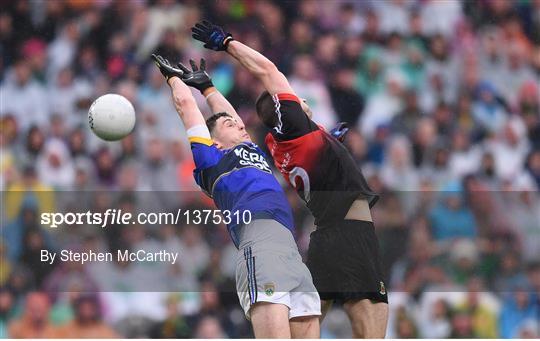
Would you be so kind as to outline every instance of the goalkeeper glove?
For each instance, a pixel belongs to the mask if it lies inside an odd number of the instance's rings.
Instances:
[[[233,39],[230,33],[224,31],[223,28],[208,21],[204,20],[198,23],[193,27],[191,29],[193,38],[200,41],[204,43],[204,47],[212,50],[219,51],[225,51],[228,45]]]
[[[348,124],[345,122],[341,122],[337,124],[337,126],[330,131],[330,134],[334,137],[341,142],[343,142],[345,138],[345,136],[348,132],[349,131]]]
[[[189,70],[186,66],[181,63],[177,64],[178,68],[183,72],[182,81],[187,85],[197,89],[202,93],[207,89],[214,86],[211,79],[209,75],[206,71],[206,62],[204,58],[201,58],[199,68],[194,61],[190,59],[190,63],[192,70]]]
[[[178,77],[181,79],[183,75],[183,71],[170,65],[169,61],[161,56],[159,55],[152,54],[151,58],[155,61],[154,62],[168,82],[172,77]]]

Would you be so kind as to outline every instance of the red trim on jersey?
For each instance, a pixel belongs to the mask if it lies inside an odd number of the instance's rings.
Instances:
[[[294,101],[300,104],[300,99],[296,96],[294,94],[284,93],[279,93],[281,94],[276,94],[277,99],[281,101],[281,100]]]
[[[266,134],[265,142],[273,158],[276,167],[284,177],[290,184],[289,172],[297,166],[302,168],[311,176],[316,169],[316,165],[321,156],[325,142],[323,134],[326,134],[321,130],[316,130],[292,140],[281,141],[277,141],[271,133]]]

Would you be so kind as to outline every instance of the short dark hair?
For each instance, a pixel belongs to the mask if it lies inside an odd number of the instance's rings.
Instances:
[[[275,127],[277,123],[277,118],[275,114],[275,104],[273,99],[269,92],[265,90],[259,96],[256,101],[256,111],[259,118],[263,123],[263,124],[269,128]]]
[[[216,126],[217,120],[222,117],[228,117],[232,118],[233,117],[229,114],[225,112],[220,112],[211,116],[206,120],[206,124],[208,129],[211,135]]]

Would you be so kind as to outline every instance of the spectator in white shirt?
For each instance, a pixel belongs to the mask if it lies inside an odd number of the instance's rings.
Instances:
[[[299,97],[306,100],[313,113],[313,120],[327,129],[331,129],[336,122],[336,116],[333,110],[329,93],[323,81],[319,79],[314,61],[309,55],[303,55],[296,58],[294,62],[293,75],[289,78],[291,86]]]
[[[48,98],[44,89],[38,82],[31,77],[31,70],[26,60],[19,60],[14,66],[11,74],[7,75],[5,80],[0,88],[0,93],[2,105],[0,105],[0,114],[12,113],[16,118],[20,125],[21,130],[24,131],[34,124],[39,125],[45,125],[48,120],[49,110],[48,112],[49,105]]]

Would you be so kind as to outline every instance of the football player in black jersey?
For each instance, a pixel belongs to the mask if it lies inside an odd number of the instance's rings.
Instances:
[[[286,78],[271,61],[258,52],[235,40],[219,26],[203,20],[192,28],[193,38],[203,42],[206,48],[218,51],[225,51],[234,58],[254,76],[261,81],[266,89],[257,100],[256,107],[258,116],[271,131],[265,139],[277,167],[284,177],[296,190],[314,216],[317,229],[311,234],[307,263],[322,301],[324,310],[328,309],[333,301],[341,301],[351,321],[354,337],[381,338],[385,336],[388,313],[387,293],[382,276],[379,248],[370,210],[379,197],[370,190],[362,174],[348,151],[341,143],[311,120],[306,103],[298,98]]]

